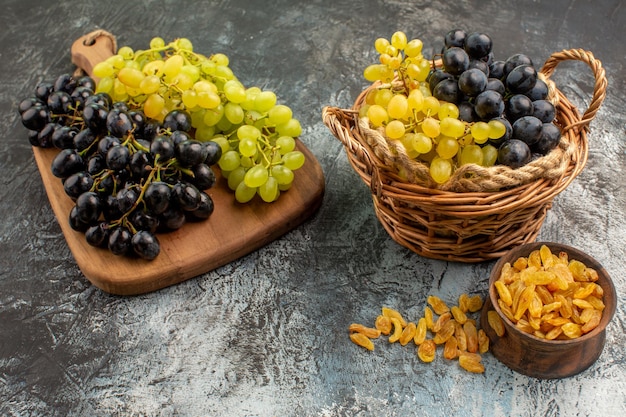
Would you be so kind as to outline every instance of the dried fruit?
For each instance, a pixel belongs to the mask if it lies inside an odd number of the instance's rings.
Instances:
[[[372,341],[366,336],[362,333],[356,332],[350,334],[350,338],[352,342],[371,351],[375,350],[374,349],[374,345]]]
[[[463,329],[467,337],[467,351],[473,353],[478,352],[478,339],[477,330],[475,325],[472,321],[468,321],[463,325]]]
[[[456,339],[453,335],[444,343],[443,356],[446,360],[447,359],[451,360],[456,358],[458,354],[458,344]]]
[[[414,342],[417,346],[423,343],[426,337],[427,331],[426,319],[423,317],[418,320],[418,322],[415,333],[414,338]]]
[[[431,340],[429,339],[420,344],[417,350],[417,355],[422,362],[428,363],[432,362],[435,358],[436,354],[436,344]]]
[[[495,310],[490,310],[487,314],[488,322],[491,328],[493,329],[497,336],[502,337],[505,333],[505,328],[501,318]]]
[[[402,327],[406,327],[407,323],[400,313],[396,310],[391,308],[386,307],[382,307],[382,315],[391,318],[389,319],[395,318],[399,320],[401,324]]]
[[[431,306],[433,310],[436,314],[441,315],[445,313],[450,311],[450,309],[445,302],[440,299],[439,297],[431,295],[427,297],[427,303]]]
[[[402,324],[398,318],[392,317],[394,318],[390,318],[391,321],[393,326],[393,332],[389,338],[389,343],[393,343],[397,342],[402,334],[403,329]]]
[[[459,363],[462,368],[470,372],[477,373],[483,373],[485,370],[484,366],[481,362],[481,357],[477,354],[473,354],[465,352],[462,352],[459,357]]]
[[[416,324],[413,322],[409,322],[402,332],[401,337],[400,335],[399,341],[402,346],[404,346],[410,341],[414,338],[416,330]]]
[[[604,290],[595,282],[598,278],[597,271],[574,259],[570,259],[567,253],[561,252],[556,256],[545,244],[537,250],[533,251],[526,257],[519,257],[513,264],[507,263],[503,266],[499,277],[493,284],[498,297],[497,302],[502,313],[522,331],[544,338],[557,339],[578,337],[598,326],[605,306],[602,300]],[[490,312],[489,323],[496,333],[504,332],[504,327],[495,322],[496,312]]]
[[[389,335],[391,332],[393,326],[392,325],[391,321],[388,317],[381,315],[379,315],[376,319],[375,324],[375,328],[379,330],[380,330],[383,335]]]
[[[371,339],[375,339],[381,336],[381,331],[377,329],[367,327],[361,324],[355,323],[354,323],[349,326],[349,330],[352,334],[352,332],[356,332],[364,334],[366,336]]]
[[[478,352],[482,354],[486,353],[489,349],[490,340],[483,329],[479,329],[478,332]]]

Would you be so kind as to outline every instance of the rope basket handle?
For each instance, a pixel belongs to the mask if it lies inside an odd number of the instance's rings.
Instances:
[[[599,60],[597,60],[591,52],[580,49],[570,49],[554,53],[547,59],[540,71],[544,75],[549,78],[559,63],[570,60],[585,62],[591,69],[595,77],[594,88],[591,101],[587,109],[582,116],[580,121],[564,127],[563,133],[572,128],[584,127],[585,131],[589,129],[589,125],[595,116],[606,96],[606,90],[608,84],[604,68]]]

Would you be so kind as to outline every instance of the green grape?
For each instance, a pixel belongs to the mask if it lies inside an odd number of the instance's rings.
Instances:
[[[271,108],[275,106],[277,100],[276,96],[273,92],[269,91],[262,91],[256,96],[255,101],[255,109],[260,112],[268,112]]]
[[[113,67],[113,68],[118,70],[124,67],[125,65],[125,61],[124,59],[121,55],[117,54],[106,59],[106,61],[110,63]]]
[[[455,119],[458,119],[459,115],[459,111],[457,106],[453,103],[445,102],[441,102],[438,112],[438,117],[440,121],[447,117]]]
[[[296,142],[294,138],[290,136],[279,136],[276,140],[276,146],[278,146],[280,154],[283,155],[294,150],[296,145]]]
[[[206,126],[202,125],[204,126],[198,127],[196,128],[195,135],[195,139],[199,141],[204,142],[209,141],[213,139],[215,135],[215,128],[212,126]]]
[[[389,101],[387,105],[387,112],[390,118],[395,119],[402,119],[406,117],[409,110],[409,106],[408,102],[407,97],[402,94],[395,94]]]
[[[406,56],[413,58],[418,56],[422,54],[421,53],[423,48],[423,44],[421,40],[417,39],[413,39],[409,41],[404,49]]]
[[[439,100],[431,95],[424,98],[424,102],[422,112],[428,115],[433,116],[437,115],[440,107],[440,103]]]
[[[114,80],[113,78],[109,77],[103,77],[105,78],[101,78],[97,85],[95,93],[101,93],[101,92],[105,93],[110,94],[113,88]]]
[[[249,125],[241,125],[237,130],[237,138],[242,139],[246,138],[251,139],[255,141],[260,137],[261,137],[261,131],[257,128],[253,126]]]
[[[187,109],[192,109],[198,106],[198,93],[197,93],[193,90],[187,90],[182,93],[181,98],[183,103]],[[146,77],[147,80],[150,77]]]
[[[388,40],[384,38],[377,38],[374,43],[375,49],[379,54],[384,54],[387,49],[387,48],[390,44],[389,40]]]
[[[151,94],[144,103],[144,112],[146,116],[157,120],[165,105],[165,101],[163,97],[158,94]]]
[[[246,93],[245,89],[241,83],[236,80],[232,79],[225,82],[223,89],[226,99],[234,103],[242,103],[246,98]]]
[[[490,144],[482,147],[481,150],[483,154],[483,160],[482,165],[488,167],[495,165],[495,164],[497,160],[498,153],[498,149],[492,145]]]
[[[151,49],[159,49],[164,47],[165,45],[165,41],[160,37],[154,37],[150,40],[149,45]]]
[[[442,119],[440,119],[440,128],[441,134],[457,139],[464,135],[465,131],[465,124],[461,120],[450,117],[445,117]]]
[[[459,162],[461,164],[459,165],[472,164],[482,165],[484,157],[483,152],[480,146],[476,145],[467,145],[461,150]]]
[[[139,88],[143,94],[147,94],[147,95],[155,93],[158,91],[161,85],[161,82],[159,77],[155,75],[144,76],[141,80],[139,84]]]
[[[412,145],[414,150],[421,154],[426,154],[430,152],[433,148],[433,144],[432,139],[421,132],[415,134],[412,138]]]
[[[189,75],[181,71],[171,79],[171,84],[176,86],[179,90],[184,91],[189,89],[194,85],[194,81]]]
[[[425,135],[433,139],[440,135],[440,123],[437,119],[430,117],[426,117],[422,123],[422,130]]]
[[[488,122],[489,128],[489,132],[488,137],[491,139],[496,139],[500,138],[505,135],[506,131],[506,126],[501,122],[497,120],[491,120]]]
[[[189,51],[193,51],[193,47],[192,43],[189,39],[185,38],[180,38],[176,40],[176,43],[180,49]]]
[[[366,80],[371,82],[380,81],[384,82],[388,82],[392,80],[394,76],[393,70],[386,65],[382,64],[372,64],[365,68],[363,75]]]
[[[424,59],[420,60],[417,64],[420,70],[416,77],[412,77],[416,80],[420,82],[424,82],[427,78],[431,70],[431,65],[429,61]]]
[[[391,90],[387,88],[385,88],[378,90],[378,91],[375,98],[375,104],[377,104],[385,108],[387,108],[389,101],[393,98],[394,94]]]
[[[217,53],[213,55],[212,55],[210,59],[218,65],[227,67],[230,63],[228,56],[222,53]]]
[[[436,151],[439,156],[444,159],[450,159],[454,157],[458,152],[459,148],[459,144],[457,140],[451,137],[444,136],[440,138],[438,143],[436,147]]]
[[[181,74],[183,74],[190,79],[192,83],[196,83],[200,78],[201,74],[200,75],[200,70],[197,66],[193,65],[185,64],[181,69]]]
[[[279,185],[288,185],[292,183],[294,179],[294,174],[292,170],[288,168],[283,165],[274,165],[271,169],[271,176],[275,178]]]
[[[180,55],[176,54],[171,56],[165,60],[163,68],[163,72],[165,77],[172,78],[178,74],[182,68],[184,64],[184,58]]]
[[[217,125],[222,118],[224,114],[224,107],[220,103],[217,107],[206,110],[203,120],[205,125],[209,126],[213,126]]]
[[[228,187],[232,190],[236,190],[240,183],[242,182],[246,172],[245,168],[241,166],[240,166],[235,169],[234,170],[229,172],[227,182]]]
[[[257,144],[256,140],[247,137],[240,140],[239,144],[238,149],[241,155],[245,157],[253,157],[257,152]]]
[[[257,163],[256,159],[257,159],[259,154],[257,153],[250,157],[248,156],[241,156],[240,161],[241,166],[246,169],[250,168]]]
[[[390,38],[391,45],[400,50],[402,50],[406,47],[407,43],[407,37],[405,33],[401,31],[396,31],[396,32],[392,34],[391,39]]]
[[[276,126],[276,131],[279,135],[284,136],[299,137],[302,133],[302,129],[300,123],[297,119],[292,118],[287,122],[283,124]]]
[[[413,146],[413,143],[417,134],[413,132],[406,132],[399,140],[402,144],[409,158],[416,158],[419,156],[419,152],[416,151]]]
[[[409,94],[407,100],[409,107],[412,111],[418,112],[422,111],[424,104],[424,96],[420,89],[413,89]]]
[[[256,194],[256,188],[252,188],[247,186],[242,180],[236,188],[235,193],[235,198],[237,202],[242,203],[246,203],[252,200]]]
[[[244,177],[244,182],[248,187],[252,188],[256,188],[266,183],[269,177],[269,172],[267,168],[259,164],[249,168]]]
[[[224,116],[228,121],[234,125],[238,125],[239,123],[243,122],[244,115],[243,110],[239,104],[231,103],[227,103],[224,106]]]
[[[376,104],[370,106],[368,110],[367,115],[370,121],[374,127],[379,127],[384,125],[389,120],[388,114],[384,107]]]
[[[405,133],[405,126],[401,121],[397,120],[391,120],[385,128],[385,132],[386,136],[392,139],[398,139],[402,137]]]
[[[197,101],[197,105],[205,109],[214,109],[221,105],[221,100],[218,94],[212,91],[206,91],[202,91],[196,92]]]
[[[216,78],[220,78],[224,80],[229,80],[234,79],[236,78],[233,72],[228,66],[222,65],[216,65],[215,70],[215,74],[214,74]]]
[[[268,119],[271,123],[275,125],[279,125],[287,122],[293,117],[292,110],[288,106],[279,104],[271,108],[268,112]]]
[[[278,183],[275,177],[270,176],[264,184],[258,187],[257,192],[263,201],[269,203],[274,201],[278,198],[279,194]]]
[[[139,88],[141,82],[145,77],[143,73],[139,70],[127,67],[124,67],[119,70],[117,75],[117,79],[126,86],[134,88]]]
[[[479,121],[472,124],[470,131],[475,143],[480,144],[484,144],[489,139],[489,135],[491,131],[491,128],[487,122]]]
[[[146,76],[155,75],[161,77],[163,74],[164,61],[160,60],[155,60],[157,61],[151,61],[145,64],[143,68],[142,67],[142,71]]]
[[[282,156],[282,160],[285,167],[293,171],[297,170],[304,165],[305,161],[305,157],[303,153],[299,151],[291,151]]]
[[[238,152],[234,150],[229,150],[223,153],[218,163],[221,170],[228,171],[232,171],[240,166],[240,156]]]
[[[442,184],[449,180],[451,176],[453,167],[451,161],[448,159],[444,159],[437,156],[432,159],[429,169],[430,173],[432,179],[439,184]]]
[[[95,77],[102,78],[111,77],[115,74],[115,70],[112,64],[106,61],[101,61],[94,66],[92,72]]]

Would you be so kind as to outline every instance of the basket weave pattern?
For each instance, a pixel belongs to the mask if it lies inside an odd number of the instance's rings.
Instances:
[[[462,262],[479,262],[498,258],[514,247],[535,240],[555,196],[564,190],[582,170],[588,158],[587,130],[605,97],[607,82],[601,63],[588,51],[573,49],[552,54],[539,72],[551,87],[551,101],[555,104],[557,124],[562,128],[562,136],[559,146],[549,154],[515,170],[504,166],[482,167],[471,165],[457,169],[451,181],[439,187],[430,179],[426,165],[408,157],[401,148],[396,147],[358,118],[358,110],[364,100],[367,90],[361,93],[350,110],[327,106],[323,111],[323,121],[337,139],[343,143],[350,164],[364,182],[370,187],[376,216],[389,234],[396,242],[425,257]],[[558,64],[568,60],[582,61],[590,67],[595,77],[593,96],[587,110],[581,115],[549,78]]]

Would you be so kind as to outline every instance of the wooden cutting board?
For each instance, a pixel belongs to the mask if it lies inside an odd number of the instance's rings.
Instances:
[[[217,268],[260,248],[295,228],[316,212],[321,205],[325,186],[323,172],[314,155],[298,139],[297,148],[305,154],[306,162],[296,173],[291,190],[282,193],[277,201],[269,204],[256,199],[246,204],[236,203],[233,195],[217,171],[218,182],[206,192],[212,197],[216,208],[210,218],[203,222],[186,224],[179,230],[158,235],[162,251],[156,259],[149,261],[114,255],[107,250],[93,247],[85,241],[84,234],[75,231],[69,226],[68,215],[74,203],[65,193],[60,179],[51,175],[51,163],[59,150],[33,147],[33,152],[50,202],[75,261],[82,272],[91,283],[106,292],[121,295],[134,295],[154,291],[192,278]],[[94,65],[112,54],[111,41],[103,36],[88,43],[84,37],[77,40],[72,47],[72,61],[89,74]]]

